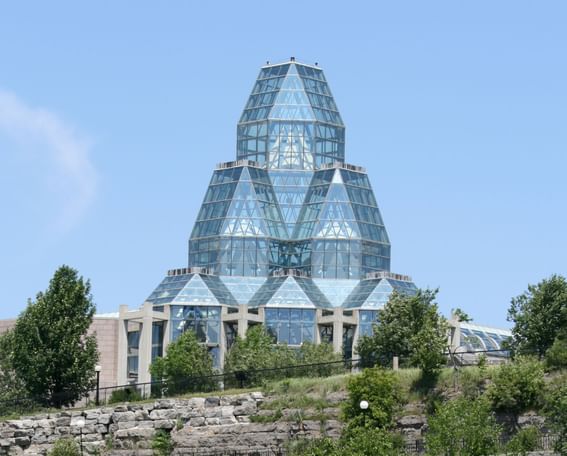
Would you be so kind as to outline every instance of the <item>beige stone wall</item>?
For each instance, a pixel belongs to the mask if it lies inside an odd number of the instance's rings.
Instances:
[[[118,318],[95,317],[88,333],[96,333],[99,353],[99,363],[101,366],[100,387],[116,386],[117,372],[118,331]]]
[[[89,330],[89,334],[96,333],[100,358],[99,363],[102,367],[100,379],[101,387],[110,386],[115,386],[117,377],[117,362],[118,340],[118,316],[114,317],[95,316],[92,324]],[[0,334],[4,333],[15,325],[17,319],[9,319],[5,320],[0,320]]]

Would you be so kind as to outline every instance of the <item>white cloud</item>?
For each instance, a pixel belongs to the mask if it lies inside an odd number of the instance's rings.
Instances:
[[[66,231],[72,228],[80,219],[94,199],[97,185],[97,174],[89,156],[91,146],[90,142],[76,132],[55,114],[46,109],[31,107],[14,94],[0,89],[0,134],[10,137],[24,144],[35,144],[41,155],[36,162],[40,167],[47,161],[51,170],[56,170],[53,180],[64,193],[63,206],[55,222],[58,229]]]

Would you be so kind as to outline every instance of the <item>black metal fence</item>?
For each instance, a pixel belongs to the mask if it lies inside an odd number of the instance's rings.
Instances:
[[[103,405],[120,402],[141,400],[145,399],[170,397],[183,394],[200,393],[207,393],[229,389],[239,389],[261,387],[267,382],[297,377],[326,377],[343,373],[349,373],[368,365],[369,361],[358,358],[339,361],[294,365],[220,373],[204,376],[182,377],[168,381],[159,381],[140,383],[133,383],[101,388],[91,391],[83,400],[72,402],[67,392],[61,392],[51,396],[47,402],[45,398],[29,397],[0,400],[0,416],[30,413],[34,411],[57,408],[56,404],[67,404],[71,403],[76,407],[83,407],[89,405]],[[476,364],[482,355],[501,354],[502,350],[476,350],[467,352],[453,353],[447,352],[447,366],[454,367]],[[400,367],[404,366],[408,360],[400,359]]]

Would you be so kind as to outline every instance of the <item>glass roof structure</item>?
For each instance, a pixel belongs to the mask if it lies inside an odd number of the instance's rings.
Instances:
[[[204,271],[200,273],[175,274],[165,278],[147,300],[157,306],[166,304],[204,306],[216,305],[316,309],[337,307],[374,309],[385,303],[392,291],[415,293],[414,284],[387,279],[365,279],[368,274],[390,271],[390,241],[368,176],[363,168],[345,164],[345,127],[323,70],[317,66],[291,61],[262,67],[237,125],[236,161],[219,164],[213,173],[189,239],[188,271]]]
[[[461,322],[460,325],[460,346],[464,348],[468,351],[477,351],[490,350],[492,356],[508,356],[508,351],[502,350],[502,343],[512,336],[511,331],[496,328],[481,326],[469,323]]]
[[[378,278],[374,279],[368,279],[360,281],[356,287],[346,299],[346,308],[370,309],[369,310],[383,307],[387,302],[390,296],[394,291],[401,294],[410,295],[415,295],[417,292],[417,287],[410,281],[397,280],[389,278]]]
[[[237,306],[238,303],[219,277],[205,274],[193,274],[173,275],[167,275],[153,292],[145,301],[155,305],[174,304],[199,304],[218,305]]]

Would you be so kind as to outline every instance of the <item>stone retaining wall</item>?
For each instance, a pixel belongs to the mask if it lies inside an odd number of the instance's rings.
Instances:
[[[316,438],[323,433],[336,437],[340,434],[342,426],[338,421],[330,420],[324,424],[315,421],[264,423],[251,423],[250,416],[259,414],[259,405],[265,400],[261,392],[230,396],[215,396],[204,398],[157,400],[151,403],[119,405],[115,407],[105,407],[82,411],[69,411],[25,417],[0,423],[0,455],[46,455],[57,439],[71,437],[79,441],[82,435],[83,448],[86,454],[98,454],[132,456],[152,455],[151,444],[156,431],[162,429],[171,433],[176,455],[191,454],[197,449],[263,449],[276,448],[289,438],[296,437]],[[76,425],[80,419],[86,421],[82,430]]]

